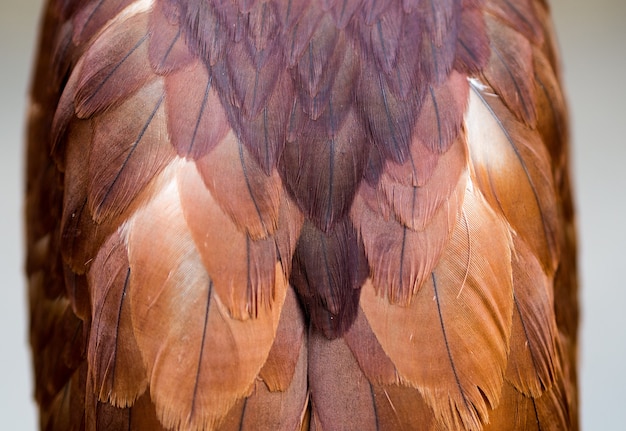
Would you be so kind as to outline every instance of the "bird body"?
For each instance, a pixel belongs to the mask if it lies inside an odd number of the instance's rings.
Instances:
[[[569,183],[566,108],[559,80],[558,60],[547,4],[541,0],[284,0],[50,0],[46,6],[32,90],[27,156],[27,237],[31,335],[41,429],[50,430],[252,430],[577,430],[576,342],[577,314],[574,219]]]

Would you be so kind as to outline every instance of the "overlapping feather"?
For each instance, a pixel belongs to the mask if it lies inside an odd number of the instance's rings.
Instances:
[[[369,324],[384,350],[395,364],[401,381],[420,390],[426,401],[433,409],[436,417],[449,429],[480,430],[489,415],[489,409],[497,406],[506,366],[513,308],[513,290],[511,274],[510,234],[506,222],[490,209],[486,201],[470,183],[465,194],[462,213],[458,219],[451,238],[437,265],[429,275],[426,283],[414,296],[408,306],[392,304],[384,297],[378,296],[373,285],[368,282],[362,289],[361,306]]]
[[[164,189],[146,206],[137,212],[127,227],[130,274],[130,298],[133,325],[150,380],[150,392],[160,419],[166,427],[197,429],[215,426],[239,398],[248,394],[256,377],[267,357],[273,342],[286,290],[286,283],[279,264],[271,265],[273,283],[266,297],[247,298],[249,307],[254,308],[254,318],[243,321],[232,318],[233,296],[254,294],[248,278],[241,284],[229,285],[218,284],[226,274],[212,261],[205,272],[202,259],[208,249],[199,248],[206,242],[196,243],[190,228],[194,224],[193,213],[186,213],[188,207],[195,204],[187,200],[186,195],[195,190],[196,197],[201,189],[208,196],[192,162],[173,167],[182,178],[178,184],[175,178],[164,182]],[[210,219],[218,214],[214,211],[203,214]],[[230,258],[236,264],[241,263],[236,255]],[[225,242],[213,243],[223,250]],[[170,227],[166,230],[159,228],[162,222]],[[267,264],[257,269],[267,269]],[[152,253],[159,248],[159,254]]]
[[[37,84],[30,153],[53,153],[58,171],[43,157],[28,167],[42,185],[29,187],[29,220],[35,220],[29,238],[32,302],[43,294],[45,303],[33,306],[33,345],[45,358],[36,362],[43,425],[49,429],[87,428],[172,429],[317,428],[402,429],[501,429],[507,426],[557,430],[576,426],[573,375],[575,320],[572,220],[565,151],[566,122],[546,8],[530,0],[514,3],[495,0],[316,1],[117,1],[53,2],[47,13],[47,49],[38,68],[38,80],[52,74],[59,91]],[[556,302],[565,294],[569,308]]]

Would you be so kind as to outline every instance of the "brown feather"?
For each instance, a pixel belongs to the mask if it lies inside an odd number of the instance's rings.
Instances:
[[[424,0],[417,9],[418,16],[423,26],[424,35],[421,40],[419,65],[420,83],[441,83],[445,81],[451,70],[455,60],[461,4],[460,0]]]
[[[371,385],[363,373],[347,345],[343,339],[329,340],[314,330],[309,335],[309,382],[311,394],[311,402],[313,406],[313,421],[318,421],[322,430],[346,430],[354,428],[354,424],[358,424],[360,430],[377,430],[376,414],[373,408],[374,396]]]
[[[178,188],[175,180],[163,179],[163,190],[147,206],[139,210],[127,227],[130,269],[130,300],[133,326],[149,377],[151,397],[155,404],[159,419],[165,426],[191,430],[214,426],[223,418],[238,399],[248,395],[253,383],[268,355],[273,342],[287,286],[284,282],[280,266],[276,265],[273,303],[271,307],[257,307],[255,318],[242,321],[233,318],[205,270],[189,229],[196,229],[197,219],[185,217],[181,205],[188,205],[182,195],[186,192],[184,187]],[[180,162],[166,171],[182,175],[186,169],[195,169],[192,163]]]
[[[152,76],[153,72],[149,66],[147,35],[148,15],[144,14],[134,15],[127,19],[109,26],[95,41],[84,55],[84,63],[80,73],[75,101],[78,118],[86,118],[103,111],[112,105],[120,102],[134,92]]]
[[[399,430],[408,431],[431,431],[436,423],[432,409],[427,405],[417,389],[409,387],[397,385],[389,385],[381,386],[373,385],[372,387],[375,404],[375,408],[377,420],[377,430],[386,431],[395,431]]]
[[[536,7],[537,1],[529,0],[518,0],[515,2],[496,0],[485,0],[485,10],[489,13],[502,20],[510,27],[521,33],[530,41],[534,43],[538,43],[542,41],[543,36],[541,27],[536,14]]]
[[[288,289],[276,333],[275,339],[265,363],[259,374],[260,378],[271,392],[286,391],[294,381],[294,374],[302,355],[306,356],[305,333],[305,319],[293,289]],[[304,384],[302,389],[306,392]]]
[[[357,232],[348,219],[344,218],[327,233],[317,229],[311,222],[305,222],[294,254],[294,264],[290,280],[300,297],[314,327],[330,339],[339,336],[352,325],[357,311],[361,284],[367,276],[367,267],[362,243],[359,240]]]
[[[110,232],[105,232],[109,229],[100,229],[93,219],[87,205],[88,181],[84,174],[89,168],[89,162],[93,133],[93,126],[91,121],[76,121],[69,127],[66,135],[68,143],[72,143],[64,153],[63,163],[65,170],[64,180],[65,194],[63,198],[63,211],[61,219],[61,235],[62,253],[64,260],[74,272],[81,274],[85,273],[89,262],[94,258],[98,247]]]
[[[361,25],[362,29],[367,29],[370,33],[369,38],[363,37],[366,43],[369,42],[368,49],[376,59],[378,67],[388,75],[393,73],[395,68],[398,67],[398,53],[402,40],[405,25],[409,25],[402,22],[406,15],[402,12],[400,2],[373,2],[373,4],[380,7],[381,10],[378,14],[371,10],[366,13],[366,25]]]
[[[276,231],[281,200],[281,183],[277,170],[272,171],[271,175],[266,175],[250,154],[242,142],[237,139],[231,131],[220,142],[214,150],[197,161],[196,165],[206,187],[223,210],[232,220],[239,230],[243,231],[254,240],[265,238]]]
[[[448,150],[454,139],[458,136],[467,102],[469,88],[466,77],[456,72],[452,72],[445,83],[437,86],[429,86],[415,126],[415,137],[421,141],[431,151],[442,153]]]
[[[325,125],[320,121],[309,121],[296,142],[289,142],[284,150],[279,167],[284,184],[298,205],[318,229],[327,232],[348,212],[359,183],[362,178],[369,151],[369,142],[355,112],[351,110],[342,124],[338,124],[334,135],[327,135]]]
[[[272,237],[254,240],[245,233],[238,230],[236,226],[223,211],[206,188],[200,174],[196,169],[194,164],[186,164],[179,173],[178,186],[183,214],[199,253],[203,264],[221,301],[233,316],[238,319],[245,319],[263,314],[272,307],[278,294],[276,289],[285,283],[282,269],[276,278],[275,264],[278,260],[276,246]]]
[[[130,312],[129,296],[130,270],[126,248],[120,235],[117,233],[112,235],[100,249],[91,267],[88,278],[92,297],[91,301],[93,305],[92,326],[89,336],[88,356],[89,368],[89,377],[92,381],[93,389],[99,400],[120,407],[130,406],[147,389],[148,381],[141,355],[134,336]]]
[[[369,129],[374,143],[384,157],[398,163],[403,163],[409,152],[413,126],[416,120],[415,115],[420,97],[416,96],[407,98],[407,101],[401,100],[395,95],[381,73],[376,69],[375,65],[371,63],[364,65],[356,95],[358,107],[362,117],[363,126]]]
[[[408,160],[399,168],[389,162],[380,180],[379,187],[382,191],[397,220],[412,230],[424,231],[444,204],[448,203],[456,188],[460,194],[467,178],[467,151],[464,137],[460,136],[445,154],[439,156],[431,176],[425,181],[416,185],[393,181],[393,176],[402,176],[393,171],[410,172],[412,177],[420,179],[425,177],[427,172],[422,172],[421,166],[430,162],[427,155],[426,160]],[[412,147],[422,147],[421,142],[414,142]],[[426,166],[424,171],[428,171],[430,167]],[[422,150],[422,154],[430,152]]]
[[[161,171],[174,154],[169,141],[166,129],[166,115],[163,101],[164,97],[162,80],[156,79],[144,87],[118,107],[107,111],[94,119],[94,128],[93,145],[89,160],[89,174],[88,207],[95,221],[101,222],[124,211],[157,173]]]
[[[464,4],[459,23],[459,30],[454,67],[456,70],[462,73],[474,74],[480,71],[487,62],[490,54],[489,39],[487,36],[486,26],[484,21],[482,11],[475,5],[466,5]],[[481,0],[475,3],[481,3]],[[466,1],[462,3],[470,3]]]
[[[538,118],[537,129],[549,151],[553,162],[553,170],[556,183],[560,183],[566,174],[563,169],[568,163],[569,154],[564,150],[563,145],[568,140],[568,132],[567,111],[563,94],[554,71],[545,55],[537,49],[533,49],[533,57],[536,87],[537,106],[542,115]]]
[[[386,198],[367,191],[369,186],[362,184],[351,211],[351,217],[362,238],[372,277],[373,286],[378,293],[393,303],[406,304],[410,302],[412,297],[429,277],[430,273],[437,263],[452,231],[461,205],[466,176],[462,175],[455,184],[455,190],[433,215],[427,230],[414,230],[392,218],[385,215],[376,201]]]
[[[539,397],[545,390],[550,388],[556,379],[561,377],[561,371],[557,360],[556,345],[557,330],[553,310],[554,302],[552,286],[553,280],[548,278],[535,257],[521,239],[514,238],[514,256],[512,260],[514,292],[514,306],[510,352],[506,377],[517,390],[528,396]]]
[[[197,61],[187,68],[167,76],[165,80],[165,100],[167,115],[167,124],[172,144],[180,156],[197,159],[209,153],[224,137],[230,129],[225,112],[221,105],[218,94],[213,87],[213,78],[209,74],[205,65]]]
[[[65,160],[64,156],[67,144],[67,136],[70,125],[76,118],[75,104],[74,102],[78,86],[78,82],[83,63],[81,58],[77,63],[66,84],[54,110],[54,116],[52,119],[50,127],[50,154],[61,170],[65,170]]]
[[[554,274],[558,253],[557,239],[559,232],[556,203],[556,193],[551,170],[550,157],[537,131],[529,128],[515,118],[498,96],[491,93],[489,88],[481,87],[479,83],[473,83],[470,92],[470,100],[465,122],[467,127],[470,158],[476,177],[476,183],[494,209],[502,212],[513,228],[530,247],[550,276]]]
[[[353,354],[363,372],[369,381],[376,385],[380,385],[397,383],[399,378],[395,366],[383,349],[369,325],[365,316],[361,308],[359,308],[353,324],[343,337]]]
[[[284,61],[278,50],[274,49],[267,54],[268,58],[264,62],[258,63],[248,50],[244,42],[232,44],[226,54],[225,60],[216,65],[216,81],[221,91],[225,96],[225,103],[229,103],[238,109],[239,114],[247,120],[257,117],[261,111],[266,105],[275,88],[284,66]]]
[[[555,388],[549,390],[537,399],[524,396],[508,383],[504,383],[501,405],[490,414],[491,422],[485,426],[484,431],[516,430],[520,429],[531,431],[563,431],[572,430],[571,425],[568,421],[566,412],[562,403],[562,394]]]
[[[283,71],[278,78],[275,90],[261,111],[256,117],[248,119],[244,117],[222,98],[222,102],[229,117],[230,123],[238,138],[242,141],[266,174],[270,174],[277,165],[286,142],[287,130],[287,123],[296,98],[293,83],[287,71]]]
[[[30,106],[26,210],[31,338],[41,430],[147,429],[184,431],[265,429],[312,430],[357,429],[464,431],[512,429],[573,430],[578,429],[576,371],[577,308],[574,218],[569,182],[566,109],[559,83],[557,51],[545,1],[461,0],[150,0],[50,0],[45,16]]]
[[[236,406],[231,410],[223,423],[219,426],[219,431],[262,430],[296,430],[300,429],[303,413],[308,403],[307,376],[307,352],[306,348],[294,349],[296,354],[294,367],[289,375],[289,385],[279,391],[273,391],[260,380],[256,380],[253,391],[249,397],[238,402]]]
[[[312,99],[316,97],[320,91],[322,84],[330,78],[332,86],[332,80],[336,75],[336,70],[341,64],[342,55],[345,48],[344,36],[335,26],[330,16],[324,15],[322,19],[317,24],[314,31],[310,36],[306,46],[296,65],[297,80],[299,91]],[[329,87],[328,83],[324,87]]]
[[[485,17],[490,41],[491,55],[483,73],[487,81],[501,98],[505,104],[515,115],[529,126],[534,127],[537,120],[537,108],[535,102],[535,94],[531,43],[516,30],[503,25],[488,15]]]
[[[510,237],[506,224],[494,213],[476,190],[468,187],[463,205],[463,215],[458,220],[450,242],[436,267],[425,284],[406,306],[391,304],[386,298],[376,295],[374,286],[369,281],[362,289],[361,306],[369,324],[387,354],[396,366],[401,381],[418,389],[441,423],[450,429],[480,430],[488,420],[488,411],[498,403],[507,358],[513,300],[510,255]]]
[[[117,15],[133,1],[129,0],[110,0],[105,2],[101,1],[91,1],[86,3],[84,7],[77,9],[77,13],[73,17],[73,24],[74,30],[73,39],[75,44],[81,44],[88,41],[107,24],[107,22]],[[66,13],[71,11],[66,9]]]
[[[149,42],[148,40],[148,54],[151,66],[159,74],[167,74],[180,69],[184,68],[193,62],[194,58],[187,47],[182,29],[178,21],[180,10],[174,3],[162,0],[155,1],[149,18],[148,25]]]

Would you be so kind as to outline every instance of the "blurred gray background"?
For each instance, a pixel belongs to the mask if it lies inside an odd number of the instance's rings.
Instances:
[[[626,284],[622,270],[626,270],[626,221],[623,212],[626,208],[626,2],[622,0],[552,0],[552,8],[561,47],[565,82],[568,91],[573,125],[575,187],[577,194],[583,310],[581,359],[582,423],[586,431],[626,431]],[[30,360],[26,331],[26,294],[23,274],[22,217],[22,146],[27,87],[42,0],[0,0],[0,176],[0,197],[5,203],[0,214],[0,271],[5,280],[0,301],[0,428],[8,430],[35,430],[36,416],[32,401]]]

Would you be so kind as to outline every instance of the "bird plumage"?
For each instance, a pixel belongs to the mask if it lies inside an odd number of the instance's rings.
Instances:
[[[46,6],[33,82],[29,120],[26,209],[31,338],[42,430],[94,429],[267,429],[577,430],[576,370],[577,314],[574,219],[568,169],[567,114],[559,79],[558,59],[547,4],[542,0],[343,0],[50,0]]]

